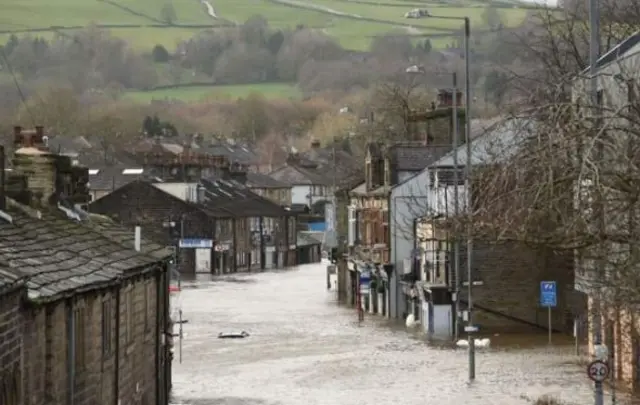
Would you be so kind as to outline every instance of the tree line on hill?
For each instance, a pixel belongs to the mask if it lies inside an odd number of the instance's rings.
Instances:
[[[128,89],[148,90],[160,85],[186,84],[190,81],[217,84],[239,84],[273,82],[298,83],[304,91],[313,92],[337,89],[366,88],[398,70],[398,66],[405,65],[411,60],[426,59],[433,49],[429,40],[412,41],[408,36],[394,34],[373,39],[370,52],[354,52],[343,49],[336,40],[319,31],[299,26],[290,30],[272,29],[264,18],[257,16],[236,27],[217,28],[200,32],[171,50],[159,44],[144,53],[130,47],[125,41],[110,34],[108,30],[92,27],[70,33],[60,32],[50,39],[30,34],[20,37],[12,34],[1,48],[0,68],[5,71],[12,70],[26,85],[48,81],[67,84],[81,94],[87,90],[116,92]]]

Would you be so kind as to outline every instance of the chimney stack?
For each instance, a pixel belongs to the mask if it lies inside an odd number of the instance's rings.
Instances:
[[[438,107],[442,108],[449,107],[453,107],[453,91],[446,89],[441,89],[438,93]],[[462,107],[462,99],[463,99],[461,91],[456,89],[456,103],[458,107]]]
[[[13,174],[7,183],[11,186],[5,189],[5,195],[15,199],[24,204],[37,208],[44,207],[59,201],[65,190],[74,190],[79,179],[78,176],[74,177],[71,171],[71,161],[69,157],[52,154],[44,144],[46,137],[44,133],[44,127],[38,126],[31,130],[26,130],[19,126],[14,126],[14,144],[15,150],[13,158]],[[67,181],[67,175],[72,178]]]

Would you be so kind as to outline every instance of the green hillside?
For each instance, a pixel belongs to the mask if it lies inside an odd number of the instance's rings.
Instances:
[[[352,0],[213,0],[209,2],[218,18],[211,17],[204,2],[197,0],[60,0],[53,2],[46,0],[3,0],[0,16],[0,42],[13,33],[20,35],[30,33],[48,37],[58,33],[67,33],[79,28],[94,24],[108,28],[113,35],[123,38],[136,48],[150,49],[157,43],[173,48],[179,41],[187,39],[198,32],[216,26],[242,23],[250,17],[259,14],[265,17],[273,28],[294,28],[299,25],[320,29],[336,38],[343,46],[353,49],[366,49],[373,37],[392,31],[427,37],[433,35],[433,45],[440,46],[451,42],[452,35],[460,30],[461,21],[435,18],[407,19],[403,14],[415,8],[427,9],[434,16],[462,17],[470,16],[473,30],[486,30],[482,17],[486,1],[453,1],[448,2],[407,0],[362,1]],[[525,19],[527,10],[514,2],[503,1],[493,4],[499,11],[501,19],[506,26],[517,26]],[[169,25],[162,10],[169,3],[175,11],[175,18]]]

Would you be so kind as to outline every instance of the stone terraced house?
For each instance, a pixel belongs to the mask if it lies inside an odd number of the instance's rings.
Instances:
[[[67,405],[167,404],[170,384],[170,349],[165,338],[169,329],[168,304],[168,251],[141,238],[140,233],[121,228],[105,218],[89,214],[76,207],[88,201],[86,186],[88,169],[72,165],[69,157],[53,154],[46,148],[42,127],[30,132],[16,127],[12,174],[6,178],[4,170],[0,170],[0,354],[0,403],[8,405]],[[1,167],[5,167],[3,150]]]

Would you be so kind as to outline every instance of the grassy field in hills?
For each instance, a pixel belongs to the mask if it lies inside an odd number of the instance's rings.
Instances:
[[[55,0],[0,0],[0,46],[13,33],[19,36],[27,35],[51,38],[55,36],[72,34],[75,30],[94,24],[108,30],[114,36],[124,39],[135,49],[148,52],[157,44],[161,44],[171,51],[181,42],[203,31],[220,25],[239,24],[256,15],[262,15],[273,28],[294,28],[300,25],[317,29],[333,37],[346,49],[363,50],[368,49],[373,38],[390,32],[405,33],[418,37],[430,37],[433,47],[443,48],[452,43],[461,30],[461,20],[432,18],[412,19],[403,18],[405,13],[415,8],[425,8],[435,16],[461,17],[470,16],[473,32],[486,30],[482,16],[486,4],[495,4],[506,26],[518,26],[526,18],[528,8],[513,0],[208,0],[220,19],[211,18],[201,0]],[[195,101],[210,97],[243,97],[252,92],[261,92],[267,97],[299,97],[300,93],[294,86],[283,84],[259,84],[238,86],[210,86],[163,89],[145,92],[128,92],[125,97],[145,103],[155,99],[176,99]],[[175,10],[177,19],[172,26],[161,21],[161,8],[170,3]],[[160,84],[175,83],[171,80],[161,80]],[[185,78],[185,83],[199,80]]]
[[[300,92],[295,86],[283,83],[265,83],[263,84],[237,85],[221,86],[199,86],[165,89],[161,89],[150,91],[144,91],[128,92],[125,97],[135,101],[146,103],[155,100],[170,100],[174,99],[188,102],[206,100],[207,98],[222,99],[227,98],[234,99],[247,97],[250,93],[259,93],[266,98],[300,98]]]
[[[441,34],[449,32],[453,35],[460,30],[460,21],[433,18],[413,19],[404,19],[404,13],[420,5],[435,15],[456,17],[471,16],[473,29],[483,29],[482,14],[486,1],[452,1],[446,5],[439,2],[427,2],[396,0],[374,1],[324,0],[214,0],[210,1],[221,20],[211,18],[199,0],[107,0],[58,0],[54,2],[46,0],[3,0],[0,16],[0,41],[5,40],[11,32],[39,29],[45,31],[32,34],[51,38],[54,31],[65,32],[91,24],[108,25],[113,35],[123,38],[136,48],[150,49],[157,43],[173,48],[178,42],[194,35],[209,25],[214,26],[223,23],[242,23],[252,16],[259,14],[265,17],[273,28],[295,28],[298,24],[320,29],[336,38],[343,46],[353,49],[366,49],[374,36],[393,31],[404,30],[413,34]],[[507,26],[519,25],[526,16],[526,9],[515,6],[498,8]],[[160,17],[162,5],[172,3],[178,18],[173,26],[163,26]],[[438,38],[435,45],[450,43],[452,39],[446,40]],[[357,16],[368,20],[358,20]]]

